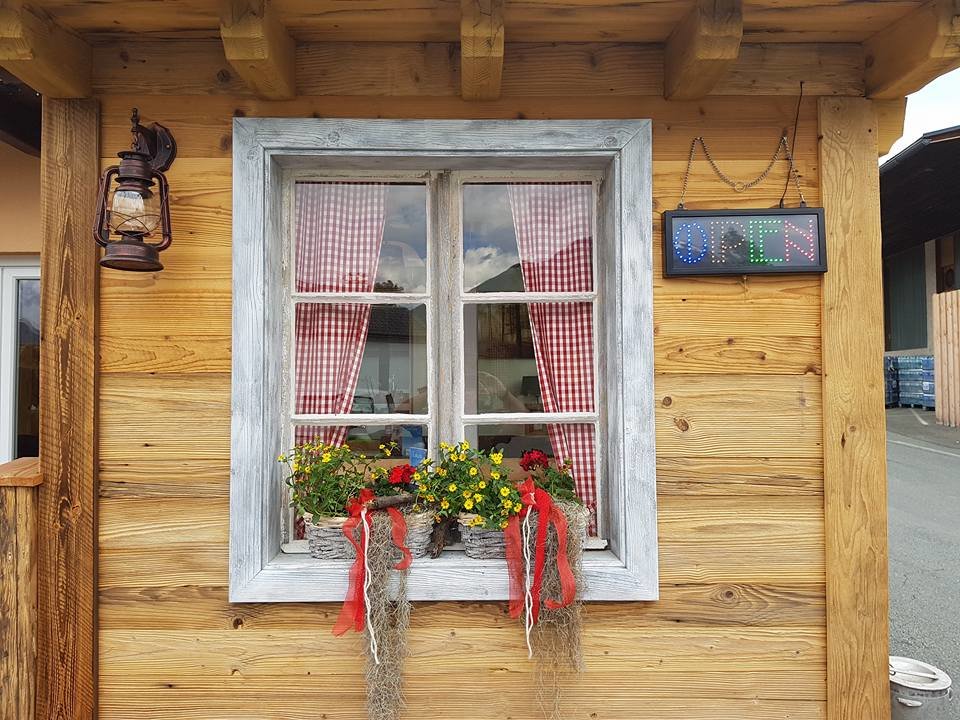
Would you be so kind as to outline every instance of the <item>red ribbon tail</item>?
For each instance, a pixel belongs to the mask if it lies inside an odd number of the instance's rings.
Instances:
[[[557,564],[561,588],[561,598],[559,602],[549,598],[545,602],[546,607],[550,609],[556,609],[569,606],[576,598],[576,581],[568,561],[567,548],[567,541],[568,527],[565,515],[558,507],[552,506],[550,514],[550,519],[553,523],[556,530],[558,539]]]
[[[531,590],[532,598],[532,620],[534,624],[538,623],[540,607],[540,598],[542,586],[547,534],[550,514],[553,508],[551,497],[544,490],[536,489],[536,506],[538,513],[538,525],[535,549],[535,555],[534,576]]]
[[[507,526],[504,532],[506,548],[506,557],[509,581],[509,613],[511,618],[519,618],[523,610],[525,589],[524,584],[524,567],[519,515],[512,515],[508,520]]]
[[[402,570],[408,569],[412,562],[412,553],[405,544],[405,540],[407,532],[407,527],[404,516],[395,507],[386,508],[392,521],[392,540],[394,544],[401,552],[403,556],[401,560],[395,565],[395,569]]]
[[[362,632],[365,624],[365,607],[363,590],[365,581],[364,539],[367,529],[367,522],[361,523],[361,518],[356,515],[345,520],[343,527],[343,533],[356,550],[356,558],[349,572],[349,585],[343,606],[333,629],[333,635],[340,636],[352,627],[358,632]],[[361,538],[359,543],[353,536],[353,532],[359,524],[361,527]]]

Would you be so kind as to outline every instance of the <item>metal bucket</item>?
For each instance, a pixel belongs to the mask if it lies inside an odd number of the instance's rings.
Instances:
[[[940,704],[950,698],[952,681],[947,673],[929,664],[903,657],[893,656],[889,657],[891,704],[892,708],[891,720],[923,720],[930,718]]]

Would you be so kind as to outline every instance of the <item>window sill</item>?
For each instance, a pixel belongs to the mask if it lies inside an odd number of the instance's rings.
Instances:
[[[346,594],[350,561],[322,561],[305,554],[289,554],[279,553],[254,577],[242,587],[231,586],[230,602],[341,602]],[[482,560],[468,559],[459,551],[447,551],[437,559],[426,558],[415,560],[409,572],[407,595],[412,601],[501,601],[509,599],[508,580],[505,561],[501,559]],[[583,565],[586,588],[583,599],[589,601],[655,600],[658,596],[658,587],[644,584],[645,578],[630,570],[610,550],[596,550],[584,554]]]

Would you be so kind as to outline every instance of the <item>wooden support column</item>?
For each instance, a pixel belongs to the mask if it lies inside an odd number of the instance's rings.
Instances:
[[[273,8],[266,0],[227,0],[222,4],[220,32],[226,57],[236,72],[259,97],[270,100],[290,99],[296,97],[295,43],[277,17]]]
[[[44,98],[41,155],[42,194],[41,311],[42,343],[41,347],[40,452],[43,483],[39,495],[38,584],[38,657],[37,718],[44,720],[93,720],[96,716],[96,587],[96,513],[95,400],[96,396],[95,335],[99,251],[91,236],[99,169],[98,129],[99,115],[96,100],[56,100]]]
[[[664,96],[669,99],[697,99],[706,96],[724,76],[730,66],[738,59],[743,30],[741,0],[697,0],[695,6],[677,27],[667,42],[665,57]]]
[[[92,49],[79,37],[63,29],[41,11],[25,7],[4,6],[0,2],[0,65],[38,92],[49,98],[81,98],[91,95]]]
[[[495,100],[500,97],[504,52],[504,25],[503,18],[504,0],[461,0],[461,94],[463,99],[472,101]]]
[[[823,422],[827,613],[827,719],[832,720],[882,720],[890,717],[888,662],[888,592],[887,509],[883,372],[883,322],[877,126],[873,103],[863,98],[821,98],[819,102],[820,178],[826,225],[828,270],[823,279],[822,299]]]
[[[866,56],[866,95],[876,99],[898,99],[916,91],[939,76],[960,66],[960,0],[930,0],[930,1],[866,41],[864,45]]]

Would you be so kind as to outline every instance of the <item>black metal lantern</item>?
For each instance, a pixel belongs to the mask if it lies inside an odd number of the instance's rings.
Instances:
[[[134,107],[131,118],[133,139],[131,149],[119,152],[120,163],[106,169],[101,177],[98,198],[98,207],[94,231],[95,241],[106,249],[99,265],[109,268],[131,271],[146,272],[163,270],[158,254],[172,243],[170,223],[168,185],[164,173],[176,158],[176,143],[168,129],[158,124],[146,127],[140,124],[138,110]]]

